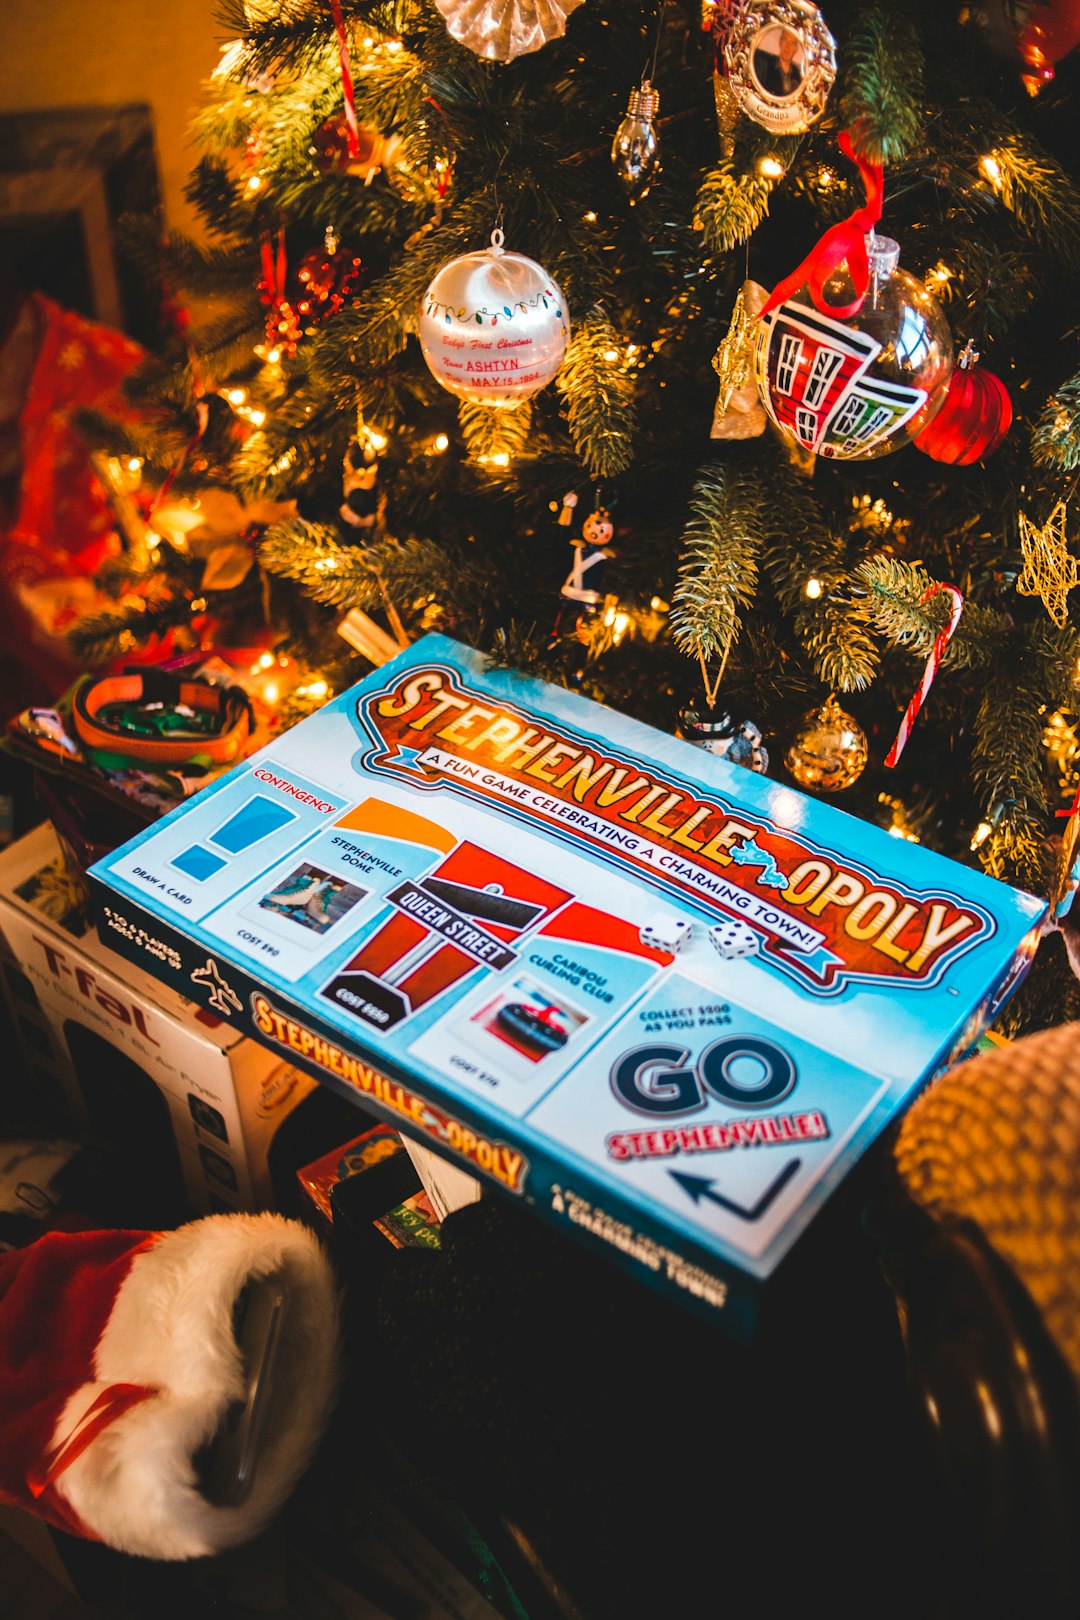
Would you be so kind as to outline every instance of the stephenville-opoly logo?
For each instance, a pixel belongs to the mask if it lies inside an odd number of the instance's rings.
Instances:
[[[529,1166],[522,1152],[482,1135],[398,1081],[392,1079],[275,1005],[259,991],[251,997],[251,1013],[258,1033],[287,1052],[292,1053],[335,1076],[446,1147],[514,1193],[523,1190]]]
[[[736,915],[758,932],[761,955],[803,987],[832,996],[855,980],[926,986],[939,981],[948,963],[994,932],[994,922],[982,909],[945,893],[908,890],[756,813],[726,802],[721,794],[706,799],[692,785],[598,746],[595,739],[516,708],[463,683],[454,669],[434,663],[403,673],[397,681],[358,700],[360,727],[380,745],[365,756],[365,767],[406,779],[423,790],[453,789],[532,825],[539,825],[646,882],[670,899],[686,899],[720,919]]]

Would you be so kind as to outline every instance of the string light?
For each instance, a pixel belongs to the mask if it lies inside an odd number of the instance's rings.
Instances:
[[[999,189],[1002,177],[1002,169],[997,157],[991,152],[980,157],[978,166],[984,177],[988,180],[995,190]]]
[[[823,586],[821,581],[815,577],[811,577],[807,581],[804,587],[804,595],[811,600],[820,598],[823,592]]]
[[[759,160],[758,171],[764,178],[777,179],[784,175],[784,165],[776,156],[768,155]]]
[[[891,813],[891,819],[886,829],[890,837],[917,844],[921,842],[920,837],[911,822],[907,809],[900,799],[890,794],[883,792],[878,794],[878,803],[888,808]]]
[[[261,189],[264,183],[262,175],[254,174],[247,179],[247,187],[248,191],[254,193]]]
[[[613,607],[609,607],[604,614],[603,623],[610,630],[612,644],[618,647],[632,621],[630,615],[623,610]]]
[[[977,825],[970,842],[970,851],[976,851],[985,843],[992,830],[992,826],[990,822],[983,820]]]
[[[247,397],[245,388],[235,387],[225,390],[225,397],[232,406],[238,406],[244,404]]]
[[[444,433],[440,433],[433,441],[433,447],[436,452],[441,453],[445,452],[449,446],[449,439],[448,435]]]
[[[940,261],[927,274],[925,278],[926,284],[934,291],[940,291],[950,282],[953,276],[952,270]]]

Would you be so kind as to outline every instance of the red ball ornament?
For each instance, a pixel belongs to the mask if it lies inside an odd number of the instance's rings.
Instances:
[[[350,151],[349,131],[346,116],[342,113],[324,120],[313,133],[311,152],[321,173],[348,173],[362,178],[369,183],[379,171],[391,166],[401,145],[401,137],[394,135],[387,137],[368,127],[360,126],[357,133],[357,150],[354,156]]]
[[[1016,40],[1016,47],[1025,66],[1021,78],[1030,95],[1035,95],[1048,82],[1053,79],[1056,66],[1080,44],[1080,0],[1014,0],[1009,9]]]
[[[917,449],[939,462],[966,466],[993,453],[1004,440],[1012,420],[1012,402],[1004,383],[994,374],[976,365],[978,354],[969,341],[951,377],[945,401],[931,421],[912,441]]]
[[[359,256],[335,247],[309,252],[299,263],[297,274],[300,289],[295,308],[306,328],[314,327],[356,298],[364,266]]]

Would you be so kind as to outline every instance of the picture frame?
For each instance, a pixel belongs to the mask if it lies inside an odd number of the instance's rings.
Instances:
[[[734,21],[725,41],[724,58],[729,85],[742,111],[763,127],[778,134],[797,134],[807,129],[822,115],[836,75],[835,44],[817,7],[806,0],[750,0]]]

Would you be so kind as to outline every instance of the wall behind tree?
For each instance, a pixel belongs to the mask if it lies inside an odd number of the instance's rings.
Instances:
[[[198,235],[196,217],[183,198],[183,188],[196,155],[188,140],[188,123],[200,100],[201,83],[214,69],[227,32],[216,16],[217,0],[52,0],[46,8],[37,0],[4,0],[0,12],[0,114],[145,102],[152,109],[163,195],[169,224]]]

